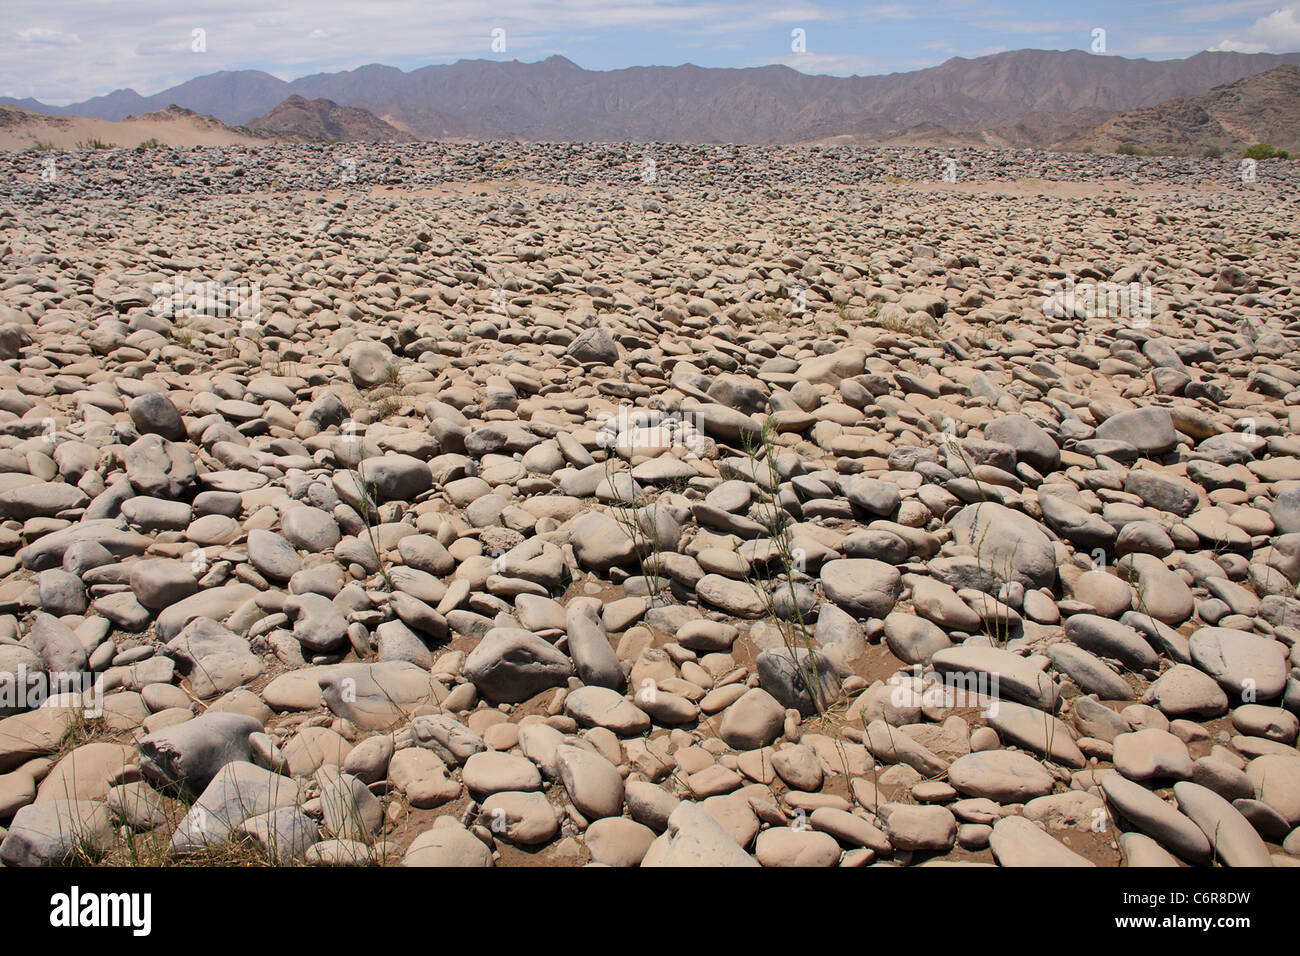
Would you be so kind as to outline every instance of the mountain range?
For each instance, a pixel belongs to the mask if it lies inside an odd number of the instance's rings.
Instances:
[[[878,76],[813,76],[779,65],[737,69],[704,68],[691,65],[591,71],[557,55],[538,62],[465,60],[408,71],[378,64],[284,81],[261,71],[220,72],[198,77],[148,97],[127,89],[61,107],[2,97],[0,103],[39,113],[116,120],[175,106],[212,116],[234,127],[331,139],[329,117],[343,107],[367,111],[374,121],[352,113],[348,125],[379,138],[741,143],[884,142],[1047,147],[1084,140],[1094,128],[1123,114],[1195,97],[1284,65],[1300,66],[1300,53],[1262,54],[1203,52],[1189,58],[1153,61],[1068,51],[1017,50],[972,59],[954,58],[932,68]],[[309,101],[331,100],[324,113]]]

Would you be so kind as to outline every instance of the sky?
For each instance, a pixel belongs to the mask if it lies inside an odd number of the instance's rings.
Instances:
[[[1257,0],[1045,3],[1040,0],[942,0],[938,2],[846,2],[842,0],[308,0],[190,0],[166,3],[135,0],[4,0],[0,32],[0,96],[31,97],[59,106],[127,87],[147,96],[194,77],[222,70],[260,69],[286,80],[380,62],[403,70],[473,58],[531,62],[559,54],[590,70],[690,63],[711,67],[743,67],[780,63],[809,74],[870,75],[922,69],[956,56],[976,57],[1014,49],[1078,49],[1099,54],[1158,59],[1187,56],[1206,49],[1246,52],[1300,51],[1300,1]]]

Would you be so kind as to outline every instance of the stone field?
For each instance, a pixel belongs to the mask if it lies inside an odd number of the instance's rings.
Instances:
[[[1300,257],[1297,163],[1261,162],[1253,180],[1231,162],[1009,151],[487,143],[79,151],[0,158],[0,860],[6,865],[244,863],[439,866],[1283,866],[1300,864]]]

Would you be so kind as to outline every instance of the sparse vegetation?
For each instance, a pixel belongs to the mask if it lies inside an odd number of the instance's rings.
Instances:
[[[385,381],[367,392],[368,405],[372,421],[381,421],[402,411],[404,404],[403,398],[406,390],[401,380],[401,364],[393,363],[387,370]]]
[[[988,325],[980,325],[964,330],[961,334],[962,339],[970,345],[982,349],[991,348],[995,340],[999,343],[1007,342],[1008,338],[1006,331],[999,327]]]
[[[377,499],[377,491],[373,483],[369,481],[358,471],[358,490],[360,497],[358,512],[362,518],[367,538],[376,557],[379,572],[390,592],[395,589],[389,573],[389,565],[379,539],[378,526],[381,521]]]
[[[108,736],[102,717],[89,715],[84,706],[75,706],[71,709],[71,718],[59,742],[56,758],[60,758],[85,744],[95,742]]]
[[[1289,159],[1289,153],[1285,150],[1278,149],[1270,144],[1262,143],[1256,143],[1247,148],[1243,154],[1243,158],[1256,160],[1281,159]]]
[[[634,552],[652,603],[657,604],[664,602],[664,585],[662,559],[663,549],[658,526],[657,502],[645,493],[630,492],[630,500],[624,501],[618,476],[626,476],[628,489],[635,488],[635,482],[629,470],[613,467],[621,459],[617,444],[619,437],[616,433],[614,440],[606,450],[604,473],[612,494],[617,498],[611,507],[612,515],[633,544]],[[634,456],[635,445],[629,448],[629,460]]]
[[[742,436],[742,449],[750,464],[750,472],[758,477],[765,468],[768,480],[755,482],[760,494],[758,521],[764,528],[775,551],[774,559],[767,564],[776,571],[776,581],[773,587],[751,575],[749,582],[764,604],[766,618],[779,632],[800,680],[807,691],[817,714],[824,714],[834,703],[824,696],[824,682],[816,651],[816,643],[799,601],[795,575],[803,573],[805,558],[794,545],[791,527],[793,519],[770,489],[780,485],[776,465],[775,420],[769,415],[764,421],[758,437]],[[779,604],[783,591],[790,604],[784,615]]]
[[[905,334],[914,335],[931,340],[938,340],[940,333],[938,323],[933,317],[923,313],[916,313],[915,315],[904,317],[893,315],[885,317],[880,323],[880,327],[899,334]]]

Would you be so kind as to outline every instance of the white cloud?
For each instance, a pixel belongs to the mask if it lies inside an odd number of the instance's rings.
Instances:
[[[1300,49],[1300,17],[1297,5],[1277,9],[1255,21],[1242,37],[1230,37],[1224,39],[1211,49],[1218,51],[1248,53],[1271,52],[1290,52]]]
[[[18,37],[22,42],[33,45],[54,46],[70,46],[82,43],[79,36],[46,28],[29,28],[18,33]]]
[[[188,35],[182,38],[159,40],[150,40],[137,44],[133,51],[137,56],[146,57],[164,57],[191,52],[192,38]]]
[[[1231,19],[1255,18],[1276,8],[1276,0],[1216,0],[1212,3],[1194,4],[1187,4],[1180,0],[1162,0],[1156,5],[1166,7],[1175,6],[1177,19],[1183,24],[1194,23],[1222,23]]]
[[[779,57],[754,60],[748,65],[759,66],[779,63],[806,74],[846,76],[853,75],[867,75],[880,72],[879,62],[871,57],[856,55],[818,54],[812,51],[801,54],[788,53]]]

